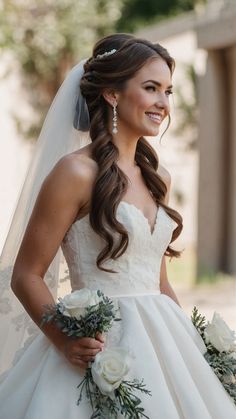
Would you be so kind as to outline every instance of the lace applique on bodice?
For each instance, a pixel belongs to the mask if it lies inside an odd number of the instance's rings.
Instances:
[[[123,224],[127,230],[129,235],[129,244],[127,250],[116,260],[109,260],[104,263],[104,267],[118,272],[116,273],[111,273],[103,271],[97,268],[96,263],[97,256],[104,246],[104,240],[94,232],[90,225],[88,214],[81,219],[76,221],[70,228],[64,238],[61,246],[68,265],[72,289],[73,290],[84,287],[92,289],[101,289],[105,294],[110,296],[132,294],[146,292],[158,292],[160,289],[160,273],[161,261],[166,249],[170,242],[173,231],[177,225],[175,221],[171,219],[163,208],[160,206],[157,212],[155,224],[152,232],[148,221],[140,209],[135,206],[124,201],[120,201],[117,209],[116,218]]]

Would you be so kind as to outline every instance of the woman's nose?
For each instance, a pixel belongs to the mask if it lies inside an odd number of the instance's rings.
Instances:
[[[162,95],[164,96],[159,97],[156,103],[156,107],[168,113],[169,113],[170,110],[169,99],[166,95]]]

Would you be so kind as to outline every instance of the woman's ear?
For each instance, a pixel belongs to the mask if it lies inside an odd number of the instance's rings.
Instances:
[[[102,94],[106,102],[111,106],[113,106],[117,104],[118,97],[118,93],[111,89],[105,89]]]

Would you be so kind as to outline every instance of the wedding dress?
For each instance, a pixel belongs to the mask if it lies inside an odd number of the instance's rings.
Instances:
[[[143,379],[147,389],[152,392],[152,397],[138,392],[147,416],[152,419],[236,419],[236,408],[232,401],[204,358],[205,345],[192,323],[181,308],[169,297],[160,293],[159,283],[161,260],[170,240],[176,224],[167,214],[163,208],[158,209],[155,225],[152,229],[141,210],[122,200],[117,207],[117,219],[127,227],[129,235],[129,245],[126,252],[115,261],[109,260],[103,265],[118,272],[108,273],[97,269],[95,261],[103,245],[102,240],[91,228],[88,215],[75,222],[66,233],[61,246],[67,262],[72,290],[84,287],[92,289],[101,289],[105,294],[114,298],[119,304],[122,321],[116,322],[107,337],[106,346],[119,345],[131,348],[135,356],[129,378]],[[0,419],[89,419],[92,413],[89,402],[84,398],[79,406],[76,405],[78,394],[77,386],[83,378],[83,370],[78,367],[73,367],[45,336],[41,333],[28,347],[14,366],[8,372],[0,387]]]

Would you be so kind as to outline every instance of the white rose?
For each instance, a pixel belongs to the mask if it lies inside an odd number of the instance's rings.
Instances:
[[[234,350],[235,348],[235,332],[231,330],[225,322],[218,313],[215,312],[213,316],[212,322],[207,325],[204,331],[205,338],[207,343],[211,343],[217,350],[221,352],[224,351],[228,352],[226,351]]]
[[[85,314],[86,308],[86,307],[91,306],[97,304],[101,301],[102,298],[98,296],[97,291],[92,290],[85,288],[81,288],[83,289],[77,290],[75,291],[70,294],[67,295],[62,299],[60,301],[63,305],[65,309],[64,314],[70,317],[75,317],[78,319]]]
[[[96,383],[100,390],[102,394],[112,396],[113,391],[118,388],[124,378],[128,372],[130,368],[132,354],[124,348],[116,347],[111,349],[107,349],[97,354],[93,363],[92,362],[91,371],[95,383]]]
[[[236,380],[234,374],[230,374],[228,375],[224,375],[223,378],[223,382],[226,384],[235,384],[236,382]]]
[[[230,353],[229,356],[231,358],[235,360],[236,360],[236,352],[234,351]],[[236,350],[236,347],[235,348]]]

